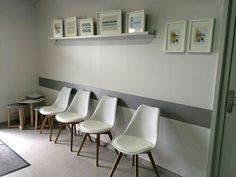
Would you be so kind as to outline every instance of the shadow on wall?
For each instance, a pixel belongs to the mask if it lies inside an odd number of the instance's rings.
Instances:
[[[154,38],[150,38],[138,39],[140,38],[134,39],[124,39],[116,38],[116,40],[115,41],[112,37],[111,39],[74,39],[72,40],[68,39],[53,41],[55,40],[50,41],[56,46],[92,46],[99,46],[116,45],[120,45],[124,46],[131,45],[138,45],[151,44]]]

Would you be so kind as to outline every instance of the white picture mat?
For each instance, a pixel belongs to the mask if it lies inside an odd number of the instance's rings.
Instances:
[[[186,29],[187,23],[186,21],[181,21],[177,22],[170,22],[166,24],[166,33],[165,46],[164,50],[167,52],[174,52],[172,53],[180,52],[184,52],[185,48],[186,33]],[[174,34],[176,35],[173,35]]]
[[[122,24],[122,17],[121,10],[113,10],[113,11],[97,12],[97,34],[100,35],[114,35],[121,34],[122,30],[121,26]],[[103,25],[103,19],[106,18],[113,18],[115,15],[117,22],[117,27],[115,28],[115,25],[114,28],[116,29],[113,30],[103,30],[104,26]]]
[[[56,37],[63,37],[63,20],[61,19],[54,19],[52,23],[53,23],[53,36]]]
[[[89,36],[94,35],[94,25],[93,20],[92,18],[88,18],[86,19],[79,19],[77,20],[78,30],[78,35],[81,36]],[[83,24],[88,24],[86,23],[90,23],[90,25],[91,31],[89,32],[83,32]]]
[[[188,52],[191,53],[191,52],[210,53],[212,48],[212,41],[214,26],[214,18],[209,18],[207,19],[191,20],[190,23],[189,35],[188,48]],[[199,35],[200,37],[197,37],[197,34],[199,30],[200,35]],[[197,39],[199,38],[199,40]]]
[[[138,10],[140,11],[135,11],[126,13],[126,32],[128,33],[143,32],[145,31],[146,18],[145,17],[145,11],[143,10]],[[133,28],[130,26],[132,25],[131,22],[131,18],[134,18],[134,20],[139,21],[140,19],[141,24],[136,24],[136,28],[134,23]]]
[[[77,36],[77,20],[76,16],[72,16],[74,17],[69,17],[64,19],[65,31],[65,37],[72,37]],[[70,33],[68,28],[74,28],[74,33]],[[72,22],[74,22],[74,26],[70,26],[68,25]]]

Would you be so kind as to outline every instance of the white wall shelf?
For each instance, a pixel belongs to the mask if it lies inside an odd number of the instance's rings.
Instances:
[[[101,35],[85,36],[68,37],[59,37],[61,38],[54,37],[47,38],[50,40],[57,40],[55,41],[62,40],[74,40],[78,39],[76,40],[83,39],[129,39],[134,38],[132,39],[139,38],[155,38],[156,36],[156,32],[154,31],[152,32],[146,32],[130,33],[124,33],[117,35]]]

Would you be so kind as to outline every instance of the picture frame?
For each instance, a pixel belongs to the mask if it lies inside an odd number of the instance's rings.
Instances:
[[[176,22],[170,22],[166,24],[166,32],[165,45],[164,50],[169,53],[184,53],[185,49],[186,31],[187,22],[185,21],[180,21]]]
[[[146,22],[145,10],[138,10],[140,11],[127,12],[126,15],[126,33],[132,33],[141,32],[145,32]]]
[[[63,37],[63,20],[61,19],[54,19],[52,23],[53,23],[53,36],[57,38]]]
[[[77,20],[76,16],[72,16],[74,17],[68,17],[64,19],[64,23],[65,27],[64,26],[65,30],[65,37],[73,37],[77,36]]]
[[[212,43],[214,27],[214,18],[206,18],[208,19],[191,20],[190,23],[189,35],[188,48],[188,52],[191,53],[210,53],[212,49]]]
[[[85,19],[79,19],[77,20],[78,28],[78,35],[81,36],[90,36],[94,35],[94,25],[93,18],[89,18]]]
[[[97,19],[97,34],[100,35],[118,35],[122,33],[122,14],[121,10],[112,10],[114,11],[110,11],[98,12],[96,13]]]

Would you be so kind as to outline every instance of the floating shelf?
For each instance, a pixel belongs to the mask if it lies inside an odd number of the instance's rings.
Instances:
[[[124,33],[117,35],[101,35],[85,36],[68,37],[59,37],[61,38],[55,37],[50,37],[49,40],[57,40],[55,41],[62,40],[72,40],[79,39],[77,40],[82,39],[110,39],[117,38],[121,39],[140,38],[155,38],[156,34],[156,32],[154,31],[152,32],[145,32],[129,33]]]

